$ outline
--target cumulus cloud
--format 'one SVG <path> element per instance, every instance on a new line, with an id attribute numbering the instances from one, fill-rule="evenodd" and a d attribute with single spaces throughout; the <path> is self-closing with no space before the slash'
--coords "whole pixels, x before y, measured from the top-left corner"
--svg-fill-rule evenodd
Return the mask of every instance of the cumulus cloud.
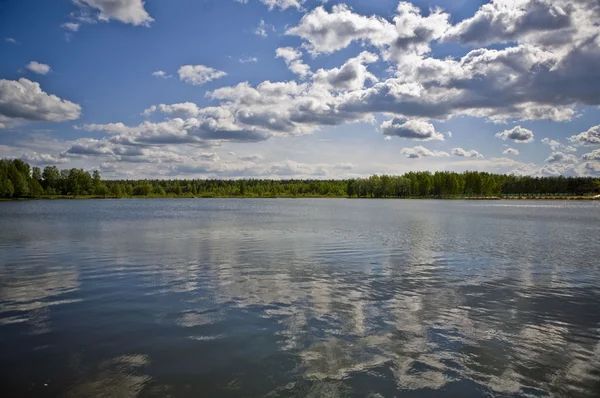
<path id="1" fill-rule="evenodd" d="M 259 0 L 264 4 L 268 6 L 270 11 L 275 8 L 279 8 L 281 10 L 285 10 L 289 8 L 295 8 L 301 11 L 303 3 L 306 1 L 304 0 Z"/>
<path id="2" fill-rule="evenodd" d="M 578 163 L 578 160 L 576 156 L 568 154 L 564 154 L 563 152 L 554 152 L 544 161 L 547 163 L 552 163 L 573 164 Z"/>
<path id="3" fill-rule="evenodd" d="M 452 155 L 461 157 L 478 158 L 483 158 L 483 155 L 478 152 L 475 150 L 471 150 L 467 151 L 461 148 L 453 148 L 451 152 Z"/>
<path id="4" fill-rule="evenodd" d="M 73 0 L 74 3 L 85 10 L 90 9 L 95 10 L 99 13 L 94 17 L 101 21 L 108 21 L 112 19 L 125 23 L 131 24 L 135 26 L 149 26 L 154 20 L 144 8 L 144 2 L 141 0 Z"/>
<path id="5" fill-rule="evenodd" d="M 422 146 L 418 146 L 411 148 L 405 148 L 401 149 L 400 153 L 408 158 L 417 159 L 415 158 L 430 157 L 442 157 L 449 156 L 448 152 L 440 151 L 432 151 Z"/>
<path id="6" fill-rule="evenodd" d="M 344 90 L 353 91 L 363 89 L 367 80 L 374 83 L 378 81 L 377 77 L 368 71 L 366 65 L 376 62 L 380 58 L 375 54 L 365 51 L 360 54 L 356 57 L 348 60 L 339 68 L 333 68 L 328 70 L 320 69 L 314 74 L 313 79 L 314 83 L 321 83 L 329 88 L 337 90 Z"/>
<path id="7" fill-rule="evenodd" d="M 600 148 L 589 153 L 582 155 L 582 159 L 585 160 L 587 160 L 600 161 Z"/>
<path id="8" fill-rule="evenodd" d="M 302 54 L 301 51 L 298 50 L 291 47 L 281 47 L 283 48 L 278 48 L 276 51 L 276 57 L 284 59 L 285 62 L 289 64 L 290 63 L 301 58 Z"/>
<path id="9" fill-rule="evenodd" d="M 181 115 L 189 117 L 194 117 L 200 114 L 200 108 L 194 103 L 188 102 L 183 103 L 179 103 L 168 105 L 164 104 L 154 105 L 144 111 L 142 115 L 148 116 L 155 112 L 160 112 L 171 115 Z"/>
<path id="10" fill-rule="evenodd" d="M 473 50 L 460 60 L 425 58 L 414 58 L 412 63 L 402 64 L 395 77 L 383 81 L 366 90 L 349 95 L 340 106 L 354 112 L 389 112 L 406 116 L 415 116 L 441 119 L 461 114 L 501 120 L 505 118 L 566 120 L 572 115 L 571 109 L 560 107 L 560 102 L 573 102 L 578 100 L 574 97 L 589 97 L 584 91 L 573 92 L 567 80 L 572 80 L 574 75 L 566 70 L 564 76 L 559 76 L 558 69 L 553 69 L 548 61 L 554 54 L 527 47 L 518 47 L 502 50 Z M 559 93 L 556 80 L 541 83 L 541 77 L 561 80 L 565 82 Z M 585 84 L 577 83 L 580 88 L 591 84 L 581 75 L 576 76 Z M 542 104 L 554 101 L 552 97 L 556 99 L 556 106 L 550 106 Z M 596 96 L 600 104 L 600 95 L 589 92 L 589 96 Z M 591 69 L 584 73 L 595 74 Z M 507 80 L 506 75 L 513 77 Z"/>
<path id="11" fill-rule="evenodd" d="M 447 15 L 437 11 L 424 18 L 408 4 L 401 3 L 394 21 L 411 21 L 395 25 L 380 17 L 359 15 L 343 5 L 333 6 L 331 13 L 320 7 L 307 14 L 296 27 L 288 29 L 287 33 L 306 39 L 305 45 L 313 53 L 332 52 L 346 47 L 354 41 L 372 45 L 379 49 L 385 59 L 399 61 L 391 67 L 397 69 L 396 76 L 376 85 L 367 93 L 356 93 L 352 106 L 376 109 L 388 108 L 398 114 L 437 118 L 445 118 L 459 114 L 502 120 L 513 117 L 524 120 L 545 119 L 559 121 L 570 120 L 575 114 L 574 106 L 583 105 L 596 105 L 600 103 L 599 87 L 595 84 L 600 80 L 600 72 L 593 66 L 600 61 L 600 42 L 592 13 L 576 12 L 579 22 L 576 27 L 577 45 L 568 40 L 557 48 L 527 41 L 499 50 L 483 48 L 471 51 L 460 59 L 439 59 L 426 57 L 430 41 L 443 36 L 448 27 Z M 582 10 L 594 3 L 590 0 L 581 0 Z M 405 36 L 415 39 L 403 46 Z"/>
<path id="12" fill-rule="evenodd" d="M 100 124 L 85 124 L 82 126 L 74 126 L 74 129 L 78 130 L 95 131 L 101 131 L 111 133 L 124 133 L 130 130 L 131 128 L 120 122 L 116 123 Z"/>
<path id="13" fill-rule="evenodd" d="M 110 144 L 106 141 L 88 138 L 78 140 L 66 151 L 62 153 L 62 157 L 77 156 L 97 155 L 98 156 L 113 155 L 114 153 Z"/>
<path id="14" fill-rule="evenodd" d="M 552 150 L 552 151 L 556 151 L 559 149 L 561 149 L 566 152 L 576 152 L 577 150 L 575 147 L 567 145 L 563 145 L 563 144 L 556 140 L 552 140 L 548 138 L 544 138 L 541 142 L 546 145 L 550 146 Z"/>
<path id="15" fill-rule="evenodd" d="M 393 34 L 393 26 L 383 18 L 376 16 L 367 17 L 355 13 L 345 4 L 334 5 L 330 14 L 324 7 L 318 7 L 303 16 L 298 26 L 288 29 L 285 34 L 298 36 L 307 41 L 313 53 L 329 53 L 340 50 L 348 46 L 354 41 L 366 41 L 375 45 L 385 45 Z"/>
<path id="16" fill-rule="evenodd" d="M 260 20 L 259 24 L 256 29 L 255 27 L 254 34 L 256 35 L 264 38 L 268 37 L 269 32 L 274 32 L 275 30 L 274 26 L 272 25 L 267 24 L 264 20 Z"/>
<path id="17" fill-rule="evenodd" d="M 5 37 L 5 42 L 12 44 L 20 44 L 17 40 L 11 37 Z"/>
<path id="18" fill-rule="evenodd" d="M 67 158 L 54 156 L 46 153 L 29 152 L 22 155 L 21 158 L 24 161 L 33 165 L 40 166 L 52 165 L 68 163 L 69 159 Z"/>
<path id="19" fill-rule="evenodd" d="M 513 155 L 515 156 L 520 154 L 520 152 L 516 149 L 512 148 L 508 148 L 502 153 L 505 155 Z"/>
<path id="20" fill-rule="evenodd" d="M 62 99 L 54 95 L 48 94 L 41 89 L 40 84 L 24 78 L 22 78 L 17 81 L 0 79 L 0 123 L 5 125 L 12 121 L 24 120 L 39 121 L 47 121 L 58 122 L 78 119 L 81 112 L 80 106 L 67 100 Z"/>
<path id="21" fill-rule="evenodd" d="M 172 76 L 161 70 L 159 70 L 152 73 L 153 76 L 165 79 L 171 78 Z"/>
<path id="22" fill-rule="evenodd" d="M 449 26 L 448 21 L 449 15 L 438 9 L 431 11 L 430 16 L 422 17 L 419 8 L 407 2 L 399 2 L 392 24 L 380 16 L 365 16 L 355 13 L 345 4 L 334 5 L 331 12 L 326 11 L 324 7 L 318 7 L 304 16 L 298 25 L 287 30 L 285 34 L 298 36 L 307 41 L 312 54 L 329 53 L 348 47 L 351 43 L 356 41 L 378 47 L 384 51 L 387 58 L 400 58 L 406 54 L 424 54 L 430 52 L 430 42 L 441 37 Z"/>
<path id="23" fill-rule="evenodd" d="M 586 131 L 576 135 L 569 137 L 569 141 L 576 144 L 585 145 L 600 145 L 600 125 L 592 127 Z"/>
<path id="24" fill-rule="evenodd" d="M 454 40 L 464 44 L 485 45 L 521 40 L 531 36 L 539 36 L 544 34 L 551 35 L 571 27 L 573 22 L 572 15 L 573 11 L 568 2 L 560 0 L 494 0 L 490 3 L 484 4 L 473 17 L 467 19 L 452 27 L 447 33 L 445 39 L 449 41 Z"/>
<path id="25" fill-rule="evenodd" d="M 88 131 L 103 131 L 113 135 L 106 140 L 102 141 L 102 145 L 141 146 L 152 146 L 186 144 L 191 145 L 210 146 L 219 141 L 252 142 L 265 140 L 271 136 L 268 132 L 254 129 L 243 129 L 235 125 L 226 117 L 220 118 L 214 115 L 203 114 L 197 118 L 193 117 L 184 119 L 178 117 L 155 123 L 146 121 L 136 126 L 128 126 L 121 123 L 97 124 L 86 124 L 81 128 Z"/>
<path id="26" fill-rule="evenodd" d="M 505 140 L 512 140 L 518 143 L 531 143 L 534 139 L 534 135 L 532 131 L 527 129 L 520 126 L 515 127 L 496 134 L 495 136 L 500 139 Z"/>
<path id="27" fill-rule="evenodd" d="M 31 61 L 30 63 L 25 66 L 25 68 L 35 73 L 39 74 L 44 75 L 48 74 L 51 70 L 50 66 L 46 64 L 40 63 L 36 61 Z"/>
<path id="28" fill-rule="evenodd" d="M 553 151 L 556 151 L 559 147 L 560 149 L 561 144 L 559 141 L 548 139 L 550 138 L 545 138 L 540 141 L 544 144 L 549 145 Z"/>
<path id="29" fill-rule="evenodd" d="M 552 176 L 571 175 L 575 174 L 576 168 L 574 163 L 565 163 L 557 162 L 555 163 L 550 163 L 536 169 L 534 175 L 543 176 Z"/>
<path id="30" fill-rule="evenodd" d="M 578 169 L 581 175 L 584 175 L 596 177 L 600 177 L 600 163 L 598 162 L 587 162 L 583 164 Z"/>
<path id="31" fill-rule="evenodd" d="M 439 141 L 443 141 L 444 137 L 442 133 L 437 132 L 432 124 L 422 120 L 411 120 L 405 121 L 402 119 L 395 118 L 384 122 L 381 126 L 384 135 L 389 136 L 396 136 L 413 140 L 428 141 L 434 140 Z"/>
<path id="32" fill-rule="evenodd" d="M 303 63 L 301 59 L 302 55 L 301 51 L 298 50 L 291 47 L 283 47 L 276 50 L 276 58 L 282 58 L 285 62 L 289 69 L 294 73 L 298 75 L 303 78 L 310 74 L 310 70 L 309 66 Z"/>
<path id="33" fill-rule="evenodd" d="M 167 145 L 162 148 L 151 146 L 138 146 L 122 145 L 118 143 L 118 140 L 106 139 L 99 140 L 95 139 L 84 138 L 71 142 L 71 146 L 65 151 L 60 154 L 62 159 L 97 157 L 104 159 L 108 162 L 142 163 L 167 164 L 203 161 L 215 161 L 219 160 L 218 155 L 213 152 L 204 152 L 194 156 L 185 156 L 180 154 L 172 147 Z"/>
<path id="34" fill-rule="evenodd" d="M 67 22 L 60 25 L 62 28 L 72 32 L 77 32 L 79 29 L 80 28 L 80 24 L 79 23 L 71 22 Z"/>
<path id="35" fill-rule="evenodd" d="M 202 85 L 216 79 L 218 79 L 226 76 L 228 74 L 226 72 L 220 71 L 204 65 L 183 65 L 178 71 L 179 76 L 181 81 L 194 85 Z"/>

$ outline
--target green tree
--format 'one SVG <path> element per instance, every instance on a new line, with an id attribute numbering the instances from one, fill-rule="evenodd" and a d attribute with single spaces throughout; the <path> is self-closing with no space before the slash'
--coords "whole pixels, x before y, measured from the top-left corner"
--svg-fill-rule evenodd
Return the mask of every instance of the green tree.
<path id="1" fill-rule="evenodd" d="M 14 188 L 12 182 L 7 178 L 0 178 L 0 197 L 9 198 L 13 196 L 14 192 Z"/>
<path id="2" fill-rule="evenodd" d="M 147 181 L 143 181 L 136 185 L 133 189 L 133 195 L 136 196 L 148 196 L 152 193 L 153 189 L 152 185 L 148 182 Z"/>
<path id="3" fill-rule="evenodd" d="M 29 193 L 30 196 L 37 197 L 41 196 L 44 192 L 43 188 L 37 179 L 35 179 L 31 178 L 29 181 L 29 185 L 28 189 Z"/>
<path id="4" fill-rule="evenodd" d="M 32 178 L 37 181 L 38 181 L 38 183 L 42 181 L 42 173 L 40 168 L 38 167 L 33 167 L 32 172 Z"/>
<path id="5" fill-rule="evenodd" d="M 157 195 L 158 196 L 165 196 L 166 194 L 165 190 L 164 189 L 160 184 L 156 184 L 153 188 L 153 194 Z"/>

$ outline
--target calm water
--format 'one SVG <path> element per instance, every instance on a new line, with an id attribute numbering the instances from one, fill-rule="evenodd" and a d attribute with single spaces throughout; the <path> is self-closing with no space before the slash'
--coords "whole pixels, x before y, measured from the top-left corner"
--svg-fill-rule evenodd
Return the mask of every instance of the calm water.
<path id="1" fill-rule="evenodd" d="M 0 381 L 3 395 L 67 396 L 316 397 L 371 397 L 600 396 L 600 203 L 582 202 L 351 200 L 181 200 L 32 201 L 0 203 Z"/>

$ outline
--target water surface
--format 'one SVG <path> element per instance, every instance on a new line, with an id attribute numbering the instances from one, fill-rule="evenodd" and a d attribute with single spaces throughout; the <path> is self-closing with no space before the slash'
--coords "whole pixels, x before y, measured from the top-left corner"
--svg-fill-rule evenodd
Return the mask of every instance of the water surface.
<path id="1" fill-rule="evenodd" d="M 175 200 L 36 201 L 0 203 L 0 380 L 5 396 L 47 396 L 368 397 L 599 396 L 600 388 L 600 204 L 592 202 L 499 201 L 495 202 L 313 199 L 283 200 Z"/>

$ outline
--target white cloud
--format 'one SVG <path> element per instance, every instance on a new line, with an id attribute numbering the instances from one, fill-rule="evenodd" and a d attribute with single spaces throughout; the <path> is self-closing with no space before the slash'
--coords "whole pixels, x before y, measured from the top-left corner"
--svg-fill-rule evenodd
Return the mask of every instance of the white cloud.
<path id="1" fill-rule="evenodd" d="M 508 148 L 502 153 L 505 155 L 513 155 L 515 156 L 520 154 L 520 152 L 516 149 L 512 148 Z"/>
<path id="2" fill-rule="evenodd" d="M 548 163 L 574 164 L 579 162 L 576 156 L 568 154 L 564 154 L 563 152 L 554 152 L 544 161 Z"/>
<path id="3" fill-rule="evenodd" d="M 589 153 L 584 154 L 581 158 L 584 160 L 589 160 L 600 161 L 600 148 Z"/>
<path id="4" fill-rule="evenodd" d="M 399 2 L 397 12 L 393 19 L 393 24 L 378 16 L 365 16 L 355 13 L 345 4 L 334 5 L 331 12 L 326 11 L 323 7 L 318 7 L 303 17 L 298 26 L 288 29 L 285 34 L 298 36 L 307 41 L 310 51 L 314 54 L 334 52 L 347 47 L 354 41 L 371 44 L 385 51 L 385 56 L 397 59 L 406 54 L 424 54 L 430 51 L 429 43 L 433 40 L 440 38 L 449 26 L 448 21 L 449 15 L 438 10 L 434 10 L 426 17 L 422 17 L 418 8 L 408 2 Z"/>
<path id="5" fill-rule="evenodd" d="M 389 136 L 395 136 L 413 140 L 428 141 L 434 140 L 439 141 L 443 141 L 444 137 L 442 133 L 437 132 L 432 124 L 421 120 L 411 120 L 405 121 L 401 119 L 394 119 L 383 122 L 381 126 L 384 135 Z"/>
<path id="6" fill-rule="evenodd" d="M 584 163 L 578 168 L 579 174 L 583 175 L 596 177 L 600 177 L 600 162 L 588 162 Z"/>
<path id="7" fill-rule="evenodd" d="M 556 140 L 552 140 L 548 138 L 544 138 L 541 142 L 546 145 L 550 146 L 553 151 L 558 151 L 556 150 L 561 149 L 566 152 L 576 152 L 577 150 L 575 147 L 567 145 L 563 145 L 563 144 Z"/>
<path id="8" fill-rule="evenodd" d="M 254 30 L 254 34 L 264 38 L 268 37 L 268 32 L 274 32 L 275 30 L 274 26 L 272 25 L 266 24 L 264 20 L 260 20 L 258 27 Z"/>
<path id="9" fill-rule="evenodd" d="M 11 37 L 5 37 L 5 42 L 12 44 L 20 44 L 17 40 Z"/>
<path id="10" fill-rule="evenodd" d="M 550 163 L 536 169 L 534 175 L 543 176 L 550 176 L 571 175 L 575 174 L 576 170 L 575 163 L 571 162 L 556 162 L 554 163 Z"/>
<path id="11" fill-rule="evenodd" d="M 77 5 L 84 8 L 90 8 L 98 11 L 97 19 L 101 21 L 108 21 L 112 19 L 137 26 L 149 26 L 154 20 L 144 8 L 144 2 L 141 0 L 72 0 Z"/>
<path id="12" fill-rule="evenodd" d="M 529 143 L 534 141 L 534 135 L 532 131 L 527 129 L 520 126 L 515 127 L 496 134 L 495 136 L 503 140 L 512 140 L 518 143 Z"/>
<path id="13" fill-rule="evenodd" d="M 299 36 L 308 42 L 313 53 L 330 53 L 345 48 L 353 41 L 364 40 L 376 45 L 383 45 L 388 42 L 393 35 L 393 26 L 383 18 L 375 16 L 368 17 L 356 14 L 345 4 L 334 5 L 331 14 L 322 7 L 318 7 L 305 15 L 297 26 L 287 30 L 285 34 Z"/>
<path id="14" fill-rule="evenodd" d="M 247 155 L 238 157 L 239 160 L 251 162 L 257 162 L 263 160 L 264 160 L 264 156 L 260 154 L 250 154 L 252 155 Z"/>
<path id="15" fill-rule="evenodd" d="M 306 1 L 304 0 L 260 0 L 261 2 L 269 7 L 269 10 L 273 10 L 274 8 L 278 8 L 282 10 L 289 8 L 295 8 L 299 10 L 303 9 L 302 8 L 302 4 Z"/>
<path id="16" fill-rule="evenodd" d="M 250 63 L 257 63 L 258 61 L 259 60 L 255 57 L 246 57 L 244 58 L 240 58 L 239 61 L 241 64 Z"/>
<path id="17" fill-rule="evenodd" d="M 205 160 L 216 161 L 220 159 L 218 155 L 214 152 L 203 152 L 205 153 L 201 153 L 197 156 L 202 160 Z"/>
<path id="18" fill-rule="evenodd" d="M 286 63 L 288 64 L 296 60 L 301 59 L 302 55 L 301 51 L 298 50 L 291 47 L 284 47 L 280 48 L 277 48 L 276 53 L 276 57 L 279 58 L 283 58 Z"/>
<path id="19" fill-rule="evenodd" d="M 71 22 L 67 22 L 60 25 L 62 28 L 68 30 L 72 32 L 76 32 L 79 30 L 80 26 L 80 24 L 79 23 Z"/>
<path id="20" fill-rule="evenodd" d="M 164 104 L 154 105 L 144 111 L 142 114 L 143 115 L 147 116 L 155 112 L 159 111 L 166 114 L 173 115 L 181 115 L 189 117 L 194 117 L 200 114 L 200 108 L 196 104 L 189 102 L 184 103 L 180 103 L 168 105 Z"/>
<path id="21" fill-rule="evenodd" d="M 24 161 L 30 164 L 38 166 L 51 165 L 62 164 L 70 162 L 68 158 L 61 157 L 57 157 L 46 153 L 29 152 L 19 157 Z"/>
<path id="22" fill-rule="evenodd" d="M 552 48 L 556 50 L 563 50 L 572 46 L 576 47 L 583 44 L 597 33 L 597 21 L 600 16 L 600 9 L 596 0 L 509 0 L 495 0 L 482 6 L 473 17 L 465 20 L 448 30 L 444 40 L 449 41 L 457 41 L 464 44 L 485 45 L 500 43 L 516 42 L 535 45 L 541 48 Z"/>
<path id="23" fill-rule="evenodd" d="M 328 164 L 326 163 L 303 163 L 290 160 L 285 160 L 280 162 L 258 163 L 249 161 L 233 162 L 208 162 L 199 160 L 173 165 L 172 174 L 178 174 L 182 173 L 186 174 L 201 175 L 205 177 L 223 177 L 237 178 L 241 177 L 284 178 L 343 178 L 348 171 L 352 169 L 354 165 L 347 163 Z"/>
<path id="24" fill-rule="evenodd" d="M 552 0 L 494 0 L 490 3 L 485 4 L 478 10 L 474 16 L 463 21 L 450 29 L 446 36 L 446 40 L 455 40 L 463 43 L 485 45 L 519 40 L 529 36 L 542 34 L 548 32 L 554 32 L 571 27 L 571 9 L 564 7 L 568 2 Z"/>
<path id="25" fill-rule="evenodd" d="M 550 138 L 545 138 L 540 141 L 544 144 L 549 145 L 553 151 L 555 151 L 561 147 L 561 143 L 559 141 L 548 139 Z"/>
<path id="26" fill-rule="evenodd" d="M 221 78 L 227 75 L 227 72 L 220 71 L 204 65 L 183 65 L 178 71 L 179 76 L 181 81 L 194 85 L 202 85 L 213 80 Z"/>
<path id="27" fill-rule="evenodd" d="M 461 148 L 453 148 L 451 152 L 452 155 L 461 157 L 478 158 L 483 158 L 483 155 L 478 152 L 474 150 L 471 150 L 467 151 Z"/>
<path id="28" fill-rule="evenodd" d="M 408 158 L 414 159 L 424 157 L 442 157 L 449 156 L 448 152 L 440 151 L 432 151 L 422 146 L 417 146 L 412 148 L 405 148 L 401 149 L 400 153 Z"/>
<path id="29" fill-rule="evenodd" d="M 353 91 L 362 89 L 367 81 L 374 83 L 378 81 L 377 77 L 368 71 L 366 65 L 377 62 L 379 58 L 376 54 L 365 51 L 355 57 L 348 60 L 339 68 L 333 68 L 328 70 L 320 69 L 314 74 L 313 79 L 315 83 L 325 84 L 328 88 L 336 90 L 344 90 Z"/>
<path id="30" fill-rule="evenodd" d="M 27 67 L 25 68 L 35 73 L 39 74 L 44 75 L 48 74 L 51 70 L 50 66 L 46 64 L 40 63 L 36 61 L 32 61 L 24 67 Z"/>
<path id="31" fill-rule="evenodd" d="M 42 90 L 39 84 L 23 78 L 16 81 L 0 79 L 0 124 L 6 124 L 12 121 L 26 120 L 41 121 L 49 121 L 58 122 L 78 119 L 81 112 L 80 106 L 67 100 L 61 99 L 57 96 L 48 94 Z"/>
<path id="32" fill-rule="evenodd" d="M 160 70 L 153 72 L 152 75 L 153 76 L 165 79 L 172 78 L 172 75 L 168 75 L 167 73 L 161 70 Z"/>
<path id="33" fill-rule="evenodd" d="M 294 73 L 298 75 L 302 78 L 307 77 L 310 73 L 310 69 L 308 65 L 304 64 L 300 58 L 302 57 L 302 53 L 298 50 L 291 47 L 285 47 L 281 48 L 276 48 L 276 58 L 282 58 L 285 62 L 289 69 Z"/>
<path id="34" fill-rule="evenodd" d="M 132 129 L 119 121 L 118 123 L 98 124 L 85 124 L 82 126 L 74 126 L 74 129 L 78 130 L 95 131 L 101 131 L 111 133 L 124 133 Z"/>
<path id="35" fill-rule="evenodd" d="M 586 131 L 576 135 L 569 137 L 569 141 L 576 144 L 585 145 L 600 145 L 600 125 L 592 127 Z"/>

